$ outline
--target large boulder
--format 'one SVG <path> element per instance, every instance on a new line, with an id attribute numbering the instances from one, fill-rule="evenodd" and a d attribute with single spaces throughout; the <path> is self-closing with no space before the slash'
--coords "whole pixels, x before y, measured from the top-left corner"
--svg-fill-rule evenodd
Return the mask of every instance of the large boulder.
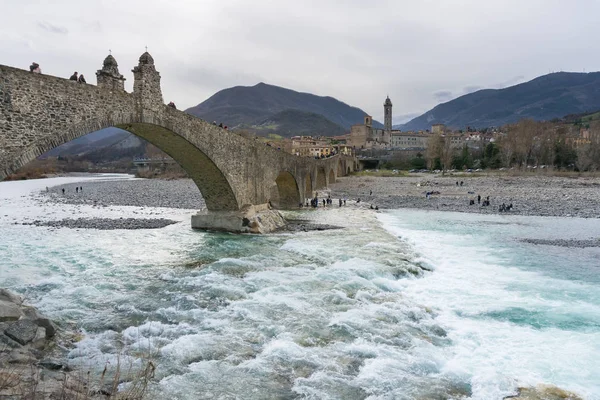
<path id="1" fill-rule="evenodd" d="M 34 321 L 27 319 L 21 319 L 9 325 L 9 327 L 4 331 L 5 335 L 9 337 L 17 342 L 22 345 L 25 345 L 33 341 L 36 337 L 38 333 L 38 325 Z"/>
<path id="2" fill-rule="evenodd" d="M 19 319 L 23 314 L 20 309 L 18 305 L 12 302 L 5 300 L 0 299 L 0 322 L 15 321 Z"/>
<path id="3" fill-rule="evenodd" d="M 584 400 L 576 394 L 556 387 L 557 386 L 540 384 L 535 387 L 536 388 L 530 387 L 519 388 L 517 395 L 505 397 L 504 399 L 525 400 Z"/>
<path id="4" fill-rule="evenodd" d="M 56 328 L 51 320 L 40 314 L 35 308 L 31 307 L 26 307 L 22 310 L 24 310 L 25 317 L 32 320 L 40 327 L 45 328 L 46 338 L 52 338 L 56 333 Z"/>
<path id="5" fill-rule="evenodd" d="M 19 305 L 22 305 L 24 298 L 20 295 L 13 292 L 9 290 L 4 288 L 0 288 L 0 301 L 5 301 Z"/>

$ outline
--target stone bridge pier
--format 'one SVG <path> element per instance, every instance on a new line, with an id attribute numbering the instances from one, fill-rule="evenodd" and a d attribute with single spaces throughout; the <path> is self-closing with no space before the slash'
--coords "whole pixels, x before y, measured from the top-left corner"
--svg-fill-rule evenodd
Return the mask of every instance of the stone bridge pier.
<path id="1" fill-rule="evenodd" d="M 280 214 L 273 210 L 295 208 L 313 193 L 354 170 L 357 164 L 355 158 L 339 155 L 320 160 L 292 155 L 263 144 L 256 140 L 244 138 L 232 131 L 222 129 L 210 123 L 165 105 L 161 92 L 160 75 L 150 54 L 145 51 L 132 71 L 134 78 L 133 93 L 127 93 L 124 89 L 125 78 L 119 72 L 117 61 L 110 54 L 104 61 L 102 67 L 97 73 L 97 85 L 86 84 L 0 65 L 0 180 L 47 151 L 86 134 L 108 127 L 121 128 L 157 146 L 183 167 L 205 198 L 206 208 L 192 217 L 192 227 L 240 232 L 266 232 L 284 223 Z"/>

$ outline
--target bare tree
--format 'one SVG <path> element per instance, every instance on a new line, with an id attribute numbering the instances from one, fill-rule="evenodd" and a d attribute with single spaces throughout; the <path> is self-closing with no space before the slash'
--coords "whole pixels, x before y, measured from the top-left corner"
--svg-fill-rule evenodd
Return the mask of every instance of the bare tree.
<path id="1" fill-rule="evenodd" d="M 430 170 L 434 168 L 436 159 L 440 159 L 442 151 L 443 143 L 443 137 L 439 134 L 435 134 L 428 137 L 427 144 L 425 156 L 427 162 L 427 166 Z"/>
<path id="2" fill-rule="evenodd" d="M 498 146 L 500 149 L 500 153 L 502 161 L 504 166 L 510 167 L 513 160 L 515 154 L 516 144 L 516 135 L 513 126 L 507 126 L 502 130 L 506 133 L 499 139 Z"/>
<path id="3" fill-rule="evenodd" d="M 446 135 L 442 138 L 441 147 L 440 159 L 442 166 L 442 174 L 444 175 L 447 170 L 451 169 L 453 158 L 455 154 L 456 149 L 452 143 L 450 135 Z"/>

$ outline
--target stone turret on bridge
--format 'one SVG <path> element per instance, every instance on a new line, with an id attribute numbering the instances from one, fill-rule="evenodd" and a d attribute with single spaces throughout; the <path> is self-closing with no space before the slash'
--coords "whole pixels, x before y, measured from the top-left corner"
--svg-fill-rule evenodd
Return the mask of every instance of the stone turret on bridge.
<path id="1" fill-rule="evenodd" d="M 98 87 L 102 87 L 114 91 L 125 91 L 124 87 L 124 83 L 126 79 L 119 73 L 118 66 L 117 62 L 113 56 L 109 54 L 104 60 L 102 69 L 96 72 L 97 79 L 97 83 Z"/>
<path id="2" fill-rule="evenodd" d="M 267 208 L 289 209 L 297 207 L 316 191 L 334 182 L 336 178 L 355 170 L 358 164 L 355 158 L 342 155 L 320 160 L 288 154 L 214 125 L 164 104 L 160 83 L 160 75 L 150 54 L 146 52 L 140 57 L 138 66 L 133 69 L 134 79 L 134 93 L 124 91 L 124 78 L 119 72 L 115 58 L 110 54 L 104 61 L 102 69 L 97 72 L 98 85 L 76 84 L 69 80 L 0 65 L 0 180 L 47 151 L 86 134 L 108 127 L 115 127 L 128 131 L 158 147 L 174 159 L 188 174 L 202 193 L 207 209 L 192 217 L 192 226 L 196 228 L 222 229 L 239 232 L 258 232 L 267 229 L 261 222 L 278 217 Z M 267 213 L 261 219 L 257 212 Z"/>
<path id="3" fill-rule="evenodd" d="M 149 110 L 156 111 L 161 109 L 164 105 L 160 83 L 161 78 L 160 73 L 156 70 L 153 57 L 146 51 L 139 59 L 139 65 L 133 68 L 134 80 L 133 94 L 136 99 L 136 103 L 140 111 Z"/>

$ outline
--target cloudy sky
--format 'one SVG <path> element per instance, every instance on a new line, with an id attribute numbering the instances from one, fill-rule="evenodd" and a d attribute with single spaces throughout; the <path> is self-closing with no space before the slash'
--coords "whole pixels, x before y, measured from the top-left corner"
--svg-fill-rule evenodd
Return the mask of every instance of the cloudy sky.
<path id="1" fill-rule="evenodd" d="M 33 60 L 41 65 L 43 73 L 67 77 L 75 70 L 86 75 L 88 82 L 95 83 L 95 74 L 110 48 L 131 91 L 133 76 L 131 70 L 147 45 L 162 76 L 162 88 L 165 101 L 174 101 L 180 109 L 196 105 L 223 88 L 239 85 L 250 86 L 263 82 L 320 95 L 331 96 L 364 110 L 382 121 L 384 99 L 388 93 L 394 104 L 394 121 L 398 123 L 424 112 L 437 104 L 481 88 L 499 88 L 522 82 L 552 71 L 600 71 L 600 52 L 598 48 L 600 0 L 236 0 L 0 0 L 0 63 L 26 69 Z"/>

